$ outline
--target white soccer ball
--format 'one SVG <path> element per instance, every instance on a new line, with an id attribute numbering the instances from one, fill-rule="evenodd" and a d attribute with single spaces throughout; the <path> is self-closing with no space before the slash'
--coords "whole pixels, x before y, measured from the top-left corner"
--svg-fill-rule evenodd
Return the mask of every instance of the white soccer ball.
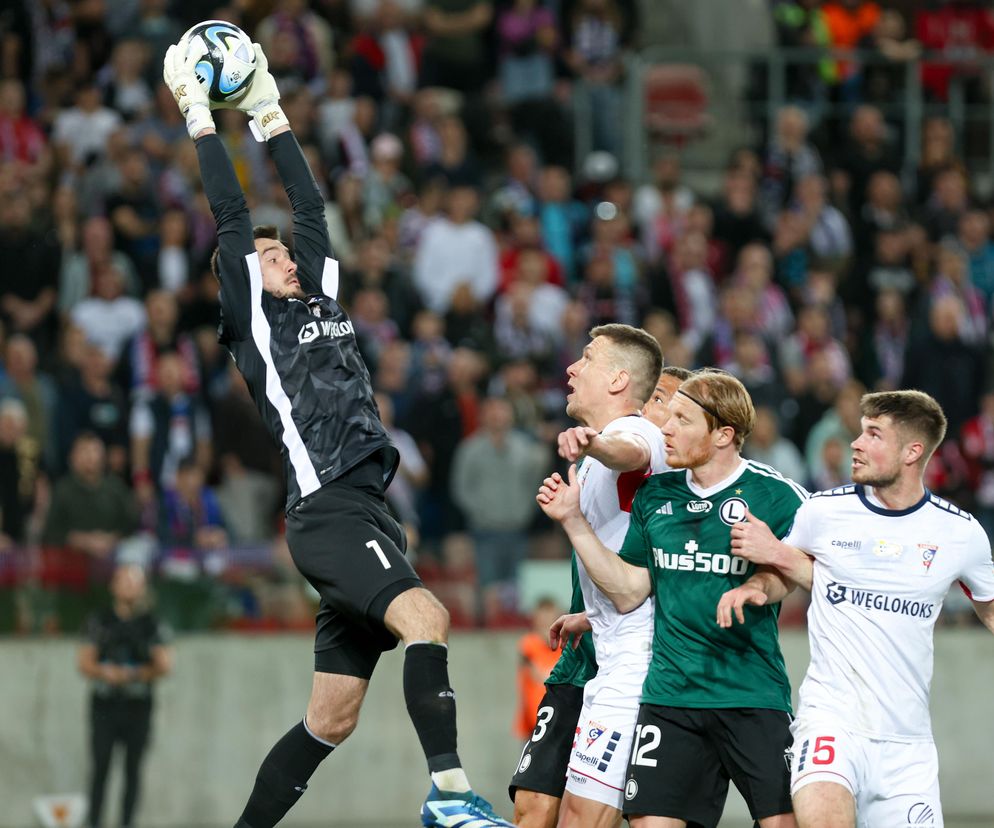
<path id="1" fill-rule="evenodd" d="M 199 23 L 187 31 L 183 38 L 188 45 L 188 53 L 198 58 L 195 70 L 198 81 L 211 100 L 217 103 L 235 101 L 246 93 L 252 82 L 256 66 L 256 59 L 251 40 L 246 33 L 232 23 L 220 20 L 210 20 Z"/>

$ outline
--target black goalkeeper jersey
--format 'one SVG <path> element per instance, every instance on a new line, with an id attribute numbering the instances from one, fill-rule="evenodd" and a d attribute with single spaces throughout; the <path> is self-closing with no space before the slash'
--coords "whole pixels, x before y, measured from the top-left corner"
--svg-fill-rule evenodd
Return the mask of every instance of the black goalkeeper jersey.
<path id="1" fill-rule="evenodd" d="M 217 224 L 222 317 L 219 339 L 230 351 L 270 432 L 281 446 L 288 486 L 287 509 L 379 450 L 383 466 L 384 489 L 396 470 L 399 458 L 380 420 L 373 397 L 368 371 L 359 353 L 351 321 L 337 301 L 339 265 L 333 256 L 324 216 L 324 204 L 312 174 L 292 132 L 270 139 L 268 146 L 293 208 L 293 250 L 299 280 L 308 300 L 278 299 L 263 291 L 261 264 L 255 249 L 249 211 L 229 159 L 217 134 L 204 136 L 196 141 L 205 191 Z"/>

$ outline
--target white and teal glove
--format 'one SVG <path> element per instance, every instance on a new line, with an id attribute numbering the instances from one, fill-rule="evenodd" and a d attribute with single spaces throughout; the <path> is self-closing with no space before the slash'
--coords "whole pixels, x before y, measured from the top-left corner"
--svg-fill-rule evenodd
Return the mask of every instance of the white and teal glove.
<path id="1" fill-rule="evenodd" d="M 195 138 L 202 130 L 215 128 L 208 96 L 197 80 L 194 69 L 197 60 L 189 56 L 188 44 L 184 41 L 169 47 L 164 58 L 163 77 L 185 119 L 188 132 L 191 138 Z"/>
<path id="2" fill-rule="evenodd" d="M 256 68 L 250 87 L 246 94 L 235 103 L 235 107 L 251 117 L 250 128 L 257 141 L 268 141 L 275 129 L 288 125 L 287 119 L 279 104 L 280 94 L 275 80 L 268 69 L 268 61 L 259 43 L 253 43 L 256 59 Z"/>

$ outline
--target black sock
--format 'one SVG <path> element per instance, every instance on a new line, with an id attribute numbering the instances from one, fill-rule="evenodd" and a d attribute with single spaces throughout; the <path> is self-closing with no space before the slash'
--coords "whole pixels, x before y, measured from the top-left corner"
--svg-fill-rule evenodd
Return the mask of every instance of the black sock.
<path id="1" fill-rule="evenodd" d="M 263 761 L 247 804 L 235 828 L 273 828 L 297 801 L 306 789 L 308 780 L 321 762 L 326 758 L 333 748 L 310 734 L 302 721 L 294 726 L 277 742 Z"/>
<path id="2" fill-rule="evenodd" d="M 431 643 L 416 643 L 408 646 L 405 655 L 403 684 L 407 708 L 425 754 L 430 772 L 446 771 L 461 766 L 457 751 L 456 718 L 455 696 L 449 684 L 447 665 L 447 649 L 444 645 Z"/>

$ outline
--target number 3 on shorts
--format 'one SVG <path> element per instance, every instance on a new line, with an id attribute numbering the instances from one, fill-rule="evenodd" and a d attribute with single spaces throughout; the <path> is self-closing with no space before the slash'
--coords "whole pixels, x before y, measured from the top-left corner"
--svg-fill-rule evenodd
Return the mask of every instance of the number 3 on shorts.
<path id="1" fill-rule="evenodd" d="M 546 733 L 547 727 L 554 714 L 554 708 L 550 706 L 545 706 L 540 708 L 537 714 L 536 725 L 531 738 L 531 742 L 537 742 L 541 740 Z"/>
<path id="2" fill-rule="evenodd" d="M 366 547 L 372 549 L 379 559 L 385 570 L 386 569 L 390 569 L 391 565 L 385 554 L 379 544 L 377 540 L 373 539 L 366 543 Z"/>

